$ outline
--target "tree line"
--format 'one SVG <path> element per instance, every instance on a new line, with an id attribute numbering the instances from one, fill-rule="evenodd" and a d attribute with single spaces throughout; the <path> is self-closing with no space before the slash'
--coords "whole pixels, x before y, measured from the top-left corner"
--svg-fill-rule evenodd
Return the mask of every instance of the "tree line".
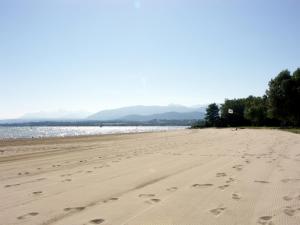
<path id="1" fill-rule="evenodd" d="M 291 74 L 291 72 L 287 70 L 282 71 L 273 79 L 269 83 L 268 88 L 263 96 L 260 97 L 250 96 L 246 98 L 226 99 L 224 103 L 220 105 L 214 103 L 210 104 L 206 110 L 205 120 L 196 124 L 195 127 L 221 127 L 256 126 L 280 126 L 285 127 L 287 126 L 300 127 L 300 68 L 299 68 Z"/>

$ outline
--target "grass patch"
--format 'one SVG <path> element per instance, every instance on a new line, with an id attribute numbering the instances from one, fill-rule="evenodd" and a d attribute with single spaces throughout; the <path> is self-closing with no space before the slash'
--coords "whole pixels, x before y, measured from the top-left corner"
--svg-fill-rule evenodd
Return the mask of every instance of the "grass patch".
<path id="1" fill-rule="evenodd" d="M 284 128 L 280 130 L 282 130 L 287 131 L 293 133 L 300 134 L 300 128 Z"/>
<path id="2" fill-rule="evenodd" d="M 246 129 L 269 129 L 280 130 L 289 132 L 293 133 L 300 134 L 300 128 L 294 128 L 290 127 L 292 128 L 286 127 L 287 128 L 279 127 L 274 127 L 258 126 L 242 126 L 240 127 L 219 127 L 222 128 L 229 128 Z M 217 128 L 215 127 L 209 127 L 201 126 L 201 124 L 197 126 L 193 126 L 189 129 L 198 129 L 213 128 Z"/>
<path id="3" fill-rule="evenodd" d="M 256 127 L 252 126 L 254 127 L 249 126 L 251 127 L 247 126 L 249 127 L 244 127 L 242 128 L 253 129 L 276 129 L 289 132 L 293 133 L 300 134 L 300 128 L 290 128 L 274 127 Z"/>

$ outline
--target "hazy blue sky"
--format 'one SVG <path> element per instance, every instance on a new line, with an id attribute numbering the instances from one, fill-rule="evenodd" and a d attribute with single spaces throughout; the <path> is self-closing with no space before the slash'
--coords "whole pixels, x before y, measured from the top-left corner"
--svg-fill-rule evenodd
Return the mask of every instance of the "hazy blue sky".
<path id="1" fill-rule="evenodd" d="M 189 105 L 222 102 L 225 98 L 242 97 L 264 94 L 268 81 L 283 69 L 295 70 L 300 64 L 300 0 L 292 0 L 145 0 L 0 0 L 0 118 L 12 118 L 27 112 L 62 109 L 95 111 L 122 106 L 139 104 L 150 105 L 154 104 L 165 105 L 171 103 Z"/>

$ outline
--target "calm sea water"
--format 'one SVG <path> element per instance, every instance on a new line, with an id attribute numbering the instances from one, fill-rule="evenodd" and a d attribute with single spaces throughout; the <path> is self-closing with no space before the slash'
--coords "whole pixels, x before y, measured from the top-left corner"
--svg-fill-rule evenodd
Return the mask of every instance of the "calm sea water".
<path id="1" fill-rule="evenodd" d="M 63 126 L 57 127 L 51 126 L 31 127 L 0 127 L 0 139 L 5 139 L 28 138 L 54 137 L 74 136 L 87 135 L 100 135 L 109 134 L 132 133 L 150 132 L 161 131 L 166 131 L 173 130 L 184 129 L 187 127 L 177 126 L 105 126 L 101 127 L 91 126 L 82 126 L 78 127 L 74 126 Z"/>

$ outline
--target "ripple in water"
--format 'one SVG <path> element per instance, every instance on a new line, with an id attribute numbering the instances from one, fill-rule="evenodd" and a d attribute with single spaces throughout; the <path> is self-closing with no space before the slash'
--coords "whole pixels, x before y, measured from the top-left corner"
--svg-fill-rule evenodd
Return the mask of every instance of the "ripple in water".
<path id="1" fill-rule="evenodd" d="M 85 135 L 99 135 L 110 134 L 133 133 L 149 132 L 162 131 L 166 131 L 173 130 L 184 129 L 187 127 L 177 126 L 105 126 L 101 127 L 93 126 L 82 126 L 78 127 L 74 126 L 65 126 L 67 127 L 61 126 L 57 127 L 53 126 L 47 126 L 33 127 L 28 126 L 24 127 L 0 127 L 0 139 L 6 139 L 27 138 L 31 138 L 54 137 L 76 136 Z"/>

